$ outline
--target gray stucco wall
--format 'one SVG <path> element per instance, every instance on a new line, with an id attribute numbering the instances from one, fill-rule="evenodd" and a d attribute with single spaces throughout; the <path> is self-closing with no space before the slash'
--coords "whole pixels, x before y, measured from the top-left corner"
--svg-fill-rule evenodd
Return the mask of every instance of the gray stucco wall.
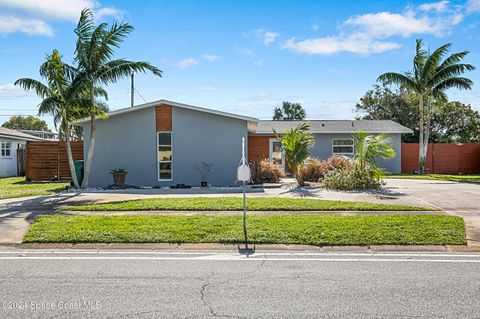
<path id="1" fill-rule="evenodd" d="M 112 177 L 109 173 L 112 168 L 125 168 L 128 172 L 126 179 L 126 184 L 141 186 L 165 186 L 183 183 L 195 186 L 200 185 L 200 176 L 196 166 L 204 161 L 213 163 L 211 174 L 208 179 L 209 184 L 215 186 L 231 185 L 235 183 L 236 168 L 241 156 L 241 138 L 247 136 L 247 125 L 246 121 L 176 107 L 172 107 L 173 181 L 158 181 L 157 168 L 155 108 L 151 107 L 143 110 L 113 116 L 107 120 L 97 120 L 96 142 L 92 172 L 90 179 L 90 186 L 104 186 L 112 184 Z M 85 158 L 88 151 L 89 124 L 84 126 L 85 145 L 84 143 Z"/>
<path id="2" fill-rule="evenodd" d="M 200 176 L 196 166 L 204 161 L 213 163 L 211 174 L 208 179 L 208 183 L 215 186 L 230 185 L 234 185 L 236 178 L 236 171 L 241 155 L 241 141 L 242 137 L 247 137 L 247 123 L 246 121 L 195 111 L 175 107 L 172 109 L 173 127 L 173 170 L 174 180 L 172 184 L 183 183 L 193 185 L 200 185 Z"/>
<path id="3" fill-rule="evenodd" d="M 332 140 L 339 138 L 351 138 L 351 134 L 314 134 L 315 138 L 315 144 L 310 151 L 311 155 L 320 159 L 326 159 L 332 156 Z M 401 173 L 401 134 L 393 134 L 389 136 L 391 136 L 396 155 L 395 157 L 389 160 L 378 160 L 378 165 L 389 172 L 394 173 Z"/>
<path id="4" fill-rule="evenodd" d="M 113 182 L 112 177 L 109 173 L 112 168 L 123 168 L 127 170 L 126 183 L 132 185 L 156 185 L 157 176 L 156 165 L 156 135 L 155 108 L 149 108 L 141 110 L 113 116 L 105 120 L 96 120 L 96 141 L 92 171 L 89 185 L 97 187 L 109 185 Z M 84 158 L 86 158 L 88 151 L 88 145 L 90 129 L 88 124 L 84 126 Z"/>

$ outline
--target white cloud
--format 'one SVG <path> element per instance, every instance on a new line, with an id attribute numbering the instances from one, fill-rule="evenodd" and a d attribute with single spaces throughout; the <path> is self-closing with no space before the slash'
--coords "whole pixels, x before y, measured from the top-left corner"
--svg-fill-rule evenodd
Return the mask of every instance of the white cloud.
<path id="1" fill-rule="evenodd" d="M 197 59 L 193 58 L 186 58 L 186 59 L 179 61 L 181 62 L 176 63 L 176 66 L 181 69 L 186 69 L 192 66 L 196 66 L 199 63 Z"/>
<path id="2" fill-rule="evenodd" d="M 398 35 L 403 37 L 407 37 L 413 34 L 424 33 L 439 33 L 439 26 L 434 24 L 427 17 L 419 18 L 416 17 L 413 12 L 409 11 L 402 14 L 383 12 L 372 14 L 366 14 L 347 19 L 345 25 L 356 27 L 366 33 L 376 37 L 389 37 L 394 35 Z"/>
<path id="3" fill-rule="evenodd" d="M 467 13 L 471 13 L 480 12 L 480 0 L 470 0 L 467 2 L 466 9 Z"/>
<path id="4" fill-rule="evenodd" d="M 7 8 L 16 9 L 37 17 L 50 18 L 75 21 L 79 18 L 81 11 L 85 8 L 91 8 L 97 15 L 102 16 L 110 15 L 114 16 L 118 16 L 120 12 L 119 10 L 113 7 L 102 7 L 98 1 L 94 0 L 70 0 L 66 1 L 62 0 L 24 0 L 20 1 L 16 0 L 0 0 L 0 7 Z"/>
<path id="5" fill-rule="evenodd" d="M 265 46 L 267 46 L 272 43 L 276 41 L 276 40 L 279 36 L 279 34 L 275 32 L 267 31 L 261 28 L 254 30 L 254 32 L 255 36 L 262 41 Z"/>
<path id="6" fill-rule="evenodd" d="M 211 62 L 213 62 L 221 59 L 221 57 L 217 55 L 205 54 L 204 53 L 203 57 L 206 61 Z"/>
<path id="7" fill-rule="evenodd" d="M 36 35 L 53 36 L 54 33 L 51 27 L 43 21 L 35 19 L 24 19 L 16 17 L 6 17 L 0 16 L 0 34 L 9 34 L 19 32 L 24 33 L 28 35 Z"/>
<path id="8" fill-rule="evenodd" d="M 407 7 L 402 13 L 382 12 L 364 14 L 351 17 L 345 20 L 341 26 L 338 34 L 323 37 L 298 40 L 290 38 L 283 44 L 283 48 L 306 54 L 331 54 L 339 52 L 349 52 L 359 54 L 371 54 L 380 53 L 400 48 L 401 44 L 388 39 L 392 37 L 408 37 L 420 34 L 431 34 L 438 37 L 448 34 L 452 28 L 462 22 L 464 18 L 461 8 L 457 6 L 451 8 L 448 1 L 441 1 L 436 3 L 429 3 L 416 7 Z"/>
<path id="9" fill-rule="evenodd" d="M 13 85 L 15 84 L 7 83 L 9 84 L 0 85 L 0 98 L 14 98 L 32 96 L 33 94 L 34 93 L 25 90 L 18 86 Z"/>
<path id="10" fill-rule="evenodd" d="M 437 2 L 427 3 L 420 5 L 419 8 L 424 11 L 432 11 L 443 12 L 447 9 L 449 2 L 450 1 L 444 0 Z"/>
<path id="11" fill-rule="evenodd" d="M 253 51 L 254 50 L 248 49 L 243 49 L 239 51 L 240 54 L 245 56 L 249 56 L 253 57 L 255 55 Z"/>
<path id="12" fill-rule="evenodd" d="M 319 26 L 315 21 L 311 26 L 311 30 L 316 31 L 320 30 L 319 29 Z"/>
<path id="13" fill-rule="evenodd" d="M 102 7 L 98 1 L 94 0 L 71 0 L 67 1 L 61 0 L 24 0 L 20 1 L 12 0 L 0 0 L 0 19 L 2 23 L 2 28 L 0 32 L 5 34 L 17 32 L 25 33 L 31 35 L 40 35 L 53 36 L 53 28 L 47 23 L 51 20 L 63 20 L 77 22 L 81 12 L 85 8 L 89 8 L 94 12 L 95 18 L 98 20 L 107 16 L 112 16 L 119 19 L 122 15 L 122 12 L 114 7 Z"/>
<path id="14" fill-rule="evenodd" d="M 263 66 L 264 62 L 263 60 L 257 60 L 253 62 L 255 66 Z"/>
<path id="15" fill-rule="evenodd" d="M 314 54 L 331 54 L 343 51 L 360 54 L 365 54 L 380 53 L 391 50 L 396 49 L 401 47 L 401 45 L 395 42 L 375 41 L 371 39 L 367 36 L 362 34 L 355 34 L 345 38 L 341 38 L 334 36 L 319 38 L 309 39 L 301 41 L 297 41 L 293 38 L 289 39 L 283 46 L 284 49 L 291 49 L 297 52 L 311 55 Z"/>
<path id="16" fill-rule="evenodd" d="M 117 19 L 121 19 L 123 16 L 123 11 L 113 7 L 105 7 L 94 11 L 94 15 L 96 20 L 100 20 L 104 18 L 109 16 L 113 17 Z"/>

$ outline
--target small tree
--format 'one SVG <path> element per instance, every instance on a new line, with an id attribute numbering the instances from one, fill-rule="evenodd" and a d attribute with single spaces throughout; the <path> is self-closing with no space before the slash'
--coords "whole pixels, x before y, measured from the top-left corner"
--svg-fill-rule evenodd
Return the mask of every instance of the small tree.
<path id="1" fill-rule="evenodd" d="M 3 127 L 16 130 L 30 130 L 50 132 L 47 123 L 43 120 L 35 116 L 30 115 L 28 116 L 12 116 L 9 120 L 2 124 L 2 128 Z"/>
<path id="2" fill-rule="evenodd" d="M 354 159 L 355 161 L 355 169 L 368 174 L 372 177 L 379 179 L 383 177 L 384 173 L 377 165 L 376 161 L 378 158 L 387 159 L 393 158 L 396 154 L 392 146 L 391 138 L 384 134 L 370 135 L 363 131 L 361 131 L 353 135 L 355 151 Z"/>
<path id="3" fill-rule="evenodd" d="M 298 183 L 303 184 L 299 176 L 299 169 L 309 157 L 309 150 L 314 144 L 314 136 L 309 132 L 310 126 L 306 123 L 302 123 L 296 127 L 287 130 L 280 136 L 274 129 L 274 133 L 281 142 L 285 155 L 286 160 L 291 169 Z"/>
<path id="4" fill-rule="evenodd" d="M 293 103 L 285 101 L 283 101 L 281 107 L 277 107 L 274 109 L 274 113 L 273 120 L 303 120 L 306 118 L 306 114 L 304 109 L 303 108 L 300 103 Z"/>

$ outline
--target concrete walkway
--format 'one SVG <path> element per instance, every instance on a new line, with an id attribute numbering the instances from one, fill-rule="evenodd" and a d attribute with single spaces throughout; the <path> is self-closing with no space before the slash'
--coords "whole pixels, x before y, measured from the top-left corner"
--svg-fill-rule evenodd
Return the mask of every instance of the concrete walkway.
<path id="1" fill-rule="evenodd" d="M 480 207 L 479 203 L 480 185 L 442 181 L 415 180 L 401 179 L 389 179 L 384 191 L 380 193 L 350 192 L 339 192 L 320 189 L 267 189 L 263 192 L 250 193 L 248 197 L 301 197 L 332 200 L 357 201 L 362 202 L 423 206 L 439 208 L 447 213 L 464 217 L 468 227 L 467 234 L 470 243 L 480 243 Z M 41 197 L 36 197 L 0 200 L 0 243 L 16 243 L 21 242 L 29 224 L 37 216 L 43 214 L 53 214 L 55 210 L 63 207 L 80 205 L 91 203 L 160 197 L 207 197 L 230 196 L 243 196 L 238 193 L 230 193 L 214 194 L 208 191 L 191 194 L 187 192 L 168 192 L 164 190 L 138 190 L 131 192 L 70 193 Z"/>

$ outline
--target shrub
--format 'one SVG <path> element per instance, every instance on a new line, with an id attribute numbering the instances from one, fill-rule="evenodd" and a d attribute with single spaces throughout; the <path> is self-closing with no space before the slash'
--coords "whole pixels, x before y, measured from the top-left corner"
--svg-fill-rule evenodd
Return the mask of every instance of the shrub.
<path id="1" fill-rule="evenodd" d="M 311 159 L 307 161 L 305 165 L 304 165 L 298 169 L 298 179 L 300 183 L 309 182 L 318 182 L 322 177 L 323 179 L 323 175 L 321 172 L 322 162 L 316 159 Z"/>
<path id="2" fill-rule="evenodd" d="M 312 159 L 308 160 L 306 164 L 299 169 L 299 179 L 303 182 L 319 182 L 327 173 L 336 169 L 345 169 L 349 170 L 353 169 L 352 161 L 350 158 L 341 156 L 334 156 L 320 162 L 318 159 Z"/>
<path id="3" fill-rule="evenodd" d="M 367 171 L 362 170 L 346 169 L 336 169 L 329 172 L 324 176 L 323 182 L 323 186 L 328 189 L 343 190 L 358 190 L 377 189 L 383 185 L 382 181 L 371 176 L 371 174 Z"/>
<path id="4" fill-rule="evenodd" d="M 264 160 L 257 162 L 250 163 L 252 179 L 253 183 L 257 184 L 262 183 L 276 183 L 280 181 L 280 178 L 285 177 L 285 173 L 274 164 L 269 161 L 268 159 L 264 159 Z"/>

